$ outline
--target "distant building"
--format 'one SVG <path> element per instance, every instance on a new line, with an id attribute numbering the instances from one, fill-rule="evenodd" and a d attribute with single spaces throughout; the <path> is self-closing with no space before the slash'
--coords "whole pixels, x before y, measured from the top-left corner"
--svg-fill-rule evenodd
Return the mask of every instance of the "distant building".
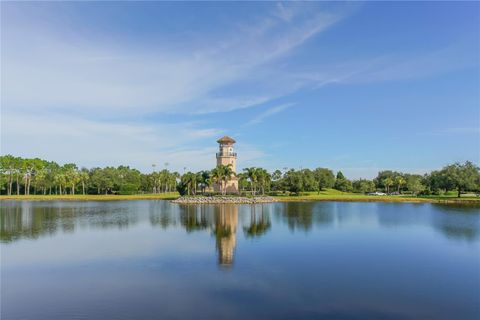
<path id="1" fill-rule="evenodd" d="M 233 146 L 236 142 L 232 137 L 225 136 L 217 140 L 217 143 L 219 143 L 219 152 L 216 153 L 217 166 L 222 165 L 230 165 L 234 173 L 236 173 L 236 165 L 237 155 L 234 151 Z M 232 193 L 236 194 L 239 193 L 238 182 L 238 178 L 233 175 L 226 185 L 226 192 L 232 194 Z M 214 184 L 214 189 L 216 192 L 220 192 L 220 184 Z"/>

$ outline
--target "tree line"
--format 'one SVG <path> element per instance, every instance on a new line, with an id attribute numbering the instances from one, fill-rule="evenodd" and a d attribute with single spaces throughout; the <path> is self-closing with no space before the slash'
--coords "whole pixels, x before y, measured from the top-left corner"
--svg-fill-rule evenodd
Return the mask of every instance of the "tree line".
<path id="1" fill-rule="evenodd" d="M 8 155 L 0 156 L 0 194 L 8 195 L 53 194 L 119 194 L 160 193 L 177 191 L 181 194 L 195 195 L 201 193 L 211 192 L 213 184 L 219 184 L 221 194 L 226 194 L 226 185 L 234 176 L 238 179 L 240 192 L 254 195 L 263 194 L 282 193 L 299 194 L 303 192 L 318 192 L 331 188 L 345 192 L 368 193 L 379 191 L 389 194 L 434 195 L 455 191 L 459 197 L 464 192 L 480 192 L 480 168 L 470 161 L 451 164 L 423 175 L 399 172 L 390 170 L 380 171 L 373 180 L 365 179 L 349 180 L 341 171 L 335 172 L 328 168 L 276 170 L 270 173 L 265 168 L 254 167 L 246 168 L 235 174 L 230 166 L 219 166 L 213 169 L 196 172 L 186 172 L 182 174 L 165 169 L 148 173 L 143 173 L 129 166 L 82 168 L 73 163 L 62 164 L 37 158 L 29 159 Z"/>
<path id="2" fill-rule="evenodd" d="M 295 170 L 291 169 L 282 174 L 279 170 L 275 171 L 272 175 L 273 180 L 271 186 L 272 190 L 285 192 L 288 191 L 297 194 L 302 192 L 313 191 L 319 192 L 328 188 L 332 188 L 344 192 L 369 193 L 381 191 L 387 194 L 400 194 L 407 193 L 415 196 L 420 195 L 438 195 L 446 193 L 450 191 L 456 191 L 458 197 L 465 192 L 480 192 L 480 168 L 471 162 L 467 161 L 464 163 L 456 163 L 448 165 L 439 170 L 432 171 L 423 175 L 400 172 L 389 170 L 380 171 L 375 178 L 371 180 L 366 179 L 348 180 L 340 170 L 335 175 L 332 170 L 325 168 Z"/>

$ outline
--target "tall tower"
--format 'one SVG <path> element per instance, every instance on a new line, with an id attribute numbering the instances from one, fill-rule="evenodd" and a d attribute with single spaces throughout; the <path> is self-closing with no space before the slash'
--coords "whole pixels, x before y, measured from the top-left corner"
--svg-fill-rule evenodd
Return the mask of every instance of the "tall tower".
<path id="1" fill-rule="evenodd" d="M 232 137 L 225 136 L 217 140 L 219 144 L 219 152 L 216 153 L 217 166 L 222 165 L 230 165 L 234 173 L 236 173 L 236 165 L 237 155 L 234 151 L 233 146 L 236 142 Z M 226 189 L 227 193 L 238 193 L 238 178 L 234 175 L 226 185 Z M 216 184 L 214 186 L 214 190 L 218 192 L 220 191 L 220 186 Z"/>

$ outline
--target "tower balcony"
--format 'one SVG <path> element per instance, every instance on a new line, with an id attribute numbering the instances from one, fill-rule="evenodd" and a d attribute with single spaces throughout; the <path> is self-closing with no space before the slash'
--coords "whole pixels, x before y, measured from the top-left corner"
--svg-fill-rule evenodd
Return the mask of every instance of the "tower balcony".
<path id="1" fill-rule="evenodd" d="M 237 157 L 237 153 L 233 152 L 219 152 L 217 153 L 216 154 L 217 159 L 219 157 Z"/>

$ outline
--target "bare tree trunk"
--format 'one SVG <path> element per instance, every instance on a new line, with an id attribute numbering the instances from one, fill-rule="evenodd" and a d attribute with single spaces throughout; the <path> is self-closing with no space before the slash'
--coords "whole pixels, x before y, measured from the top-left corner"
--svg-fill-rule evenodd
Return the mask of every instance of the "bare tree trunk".
<path id="1" fill-rule="evenodd" d="M 13 180 L 12 174 L 10 174 L 9 177 L 9 184 L 8 191 L 8 195 L 11 195 L 12 194 Z"/>
<path id="2" fill-rule="evenodd" d="M 16 181 L 16 187 L 17 195 L 21 194 L 20 193 L 20 191 L 19 180 L 18 175 L 17 174 Z"/>
<path id="3" fill-rule="evenodd" d="M 82 182 L 82 190 L 84 196 L 85 194 L 85 184 L 83 180 Z"/>

